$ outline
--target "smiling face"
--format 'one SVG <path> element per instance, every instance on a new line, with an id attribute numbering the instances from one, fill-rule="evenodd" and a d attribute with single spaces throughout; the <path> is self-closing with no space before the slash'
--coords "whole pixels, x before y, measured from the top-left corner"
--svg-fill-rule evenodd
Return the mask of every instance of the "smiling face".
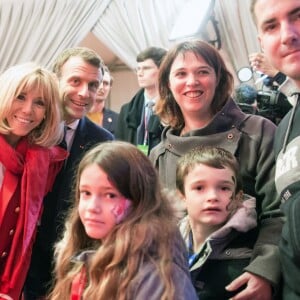
<path id="1" fill-rule="evenodd" d="M 79 187 L 80 197 L 78 211 L 82 223 L 88 236 L 91 238 L 99 240 L 103 239 L 111 232 L 115 225 L 122 221 L 128 213 L 131 205 L 131 202 L 123 196 L 109 180 L 107 175 L 96 163 L 89 165 L 82 171 L 80 178 Z"/>
<path id="2" fill-rule="evenodd" d="M 205 228 L 209 231 L 214 231 L 222 226 L 228 219 L 230 212 L 227 207 L 231 201 L 235 190 L 234 173 L 230 168 L 226 167 L 223 169 L 212 168 L 203 164 L 196 164 L 189 172 L 185 178 L 184 183 L 184 199 L 185 200 L 190 222 L 192 228 L 196 228 L 200 226 Z"/>
<path id="3" fill-rule="evenodd" d="M 186 53 L 178 55 L 171 66 L 169 78 L 169 87 L 174 97 L 182 112 L 185 121 L 191 117 L 197 116 L 197 118 L 202 118 L 206 119 L 211 117 L 213 113 L 212 112 L 211 106 L 214 96 L 217 83 L 216 75 L 213 68 L 207 64 L 205 60 L 201 56 L 197 56 L 192 52 L 186 52 Z"/>
<path id="4" fill-rule="evenodd" d="M 262 49 L 271 62 L 274 67 L 295 81 L 299 87 L 300 85 L 300 0 L 287 0 L 283 1 L 273 0 L 258 0 L 254 9 L 260 42 Z"/>
<path id="5" fill-rule="evenodd" d="M 102 80 L 102 76 L 100 68 L 98 68 L 86 62 L 81 58 L 81 57 L 71 56 L 65 63 L 61 68 L 60 85 L 61 92 L 63 96 L 63 103 L 65 118 L 68 124 L 77 119 L 81 119 L 89 111 L 93 104 L 96 98 L 97 89 L 98 89 L 100 81 Z"/>
<path id="6" fill-rule="evenodd" d="M 6 119 L 11 129 L 12 129 L 9 135 L 5 135 L 7 140 L 12 146 L 15 146 L 20 139 L 22 137 L 27 135 L 42 122 L 45 115 L 46 107 L 45 101 L 38 90 L 29 90 L 21 93 L 13 100 L 11 109 Z"/>

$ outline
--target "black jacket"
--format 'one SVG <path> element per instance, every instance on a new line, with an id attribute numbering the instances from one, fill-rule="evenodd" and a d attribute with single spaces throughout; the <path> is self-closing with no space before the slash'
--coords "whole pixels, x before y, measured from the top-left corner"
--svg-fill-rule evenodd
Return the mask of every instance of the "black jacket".
<path id="1" fill-rule="evenodd" d="M 115 129 L 117 125 L 117 122 L 119 114 L 114 111 L 111 110 L 107 108 L 104 108 L 103 113 L 103 125 L 102 127 L 106 129 L 112 133 L 113 134 L 115 134 Z"/>
<path id="2" fill-rule="evenodd" d="M 141 123 L 141 119 L 145 100 L 144 97 L 144 89 L 140 89 L 137 93 L 131 100 L 131 101 L 123 105 L 121 108 L 115 133 L 116 139 L 126 141 L 131 143 L 135 145 L 137 144 L 137 129 Z M 163 129 L 163 126 L 160 121 L 157 115 L 153 114 L 150 118 L 148 125 L 149 134 L 148 139 L 149 151 L 160 142 L 161 138 L 161 134 Z"/>
<path id="3" fill-rule="evenodd" d="M 275 137 L 274 147 L 276 158 L 276 164 L 275 181 L 277 190 L 281 197 L 282 209 L 286 217 L 286 221 L 283 227 L 281 240 L 279 246 L 282 265 L 284 282 L 283 287 L 283 299 L 288 300 L 300 299 L 300 211 L 300 153 L 299 149 L 300 141 L 300 110 L 299 101 L 296 105 L 285 117 L 278 126 Z"/>
<path id="4" fill-rule="evenodd" d="M 54 244 L 60 236 L 63 228 L 66 213 L 72 204 L 72 199 L 71 192 L 74 188 L 74 179 L 78 163 L 84 154 L 93 146 L 98 143 L 113 139 L 112 134 L 108 131 L 95 124 L 86 117 L 83 117 L 80 121 L 76 130 L 73 142 L 68 159 L 63 168 L 56 178 L 52 191 L 44 198 L 44 208 L 42 218 L 39 226 L 35 243 L 33 249 L 31 264 L 25 286 L 25 299 L 29 300 L 46 294 L 48 287 L 48 282 L 51 281 L 51 277 L 53 258 L 53 248 Z"/>

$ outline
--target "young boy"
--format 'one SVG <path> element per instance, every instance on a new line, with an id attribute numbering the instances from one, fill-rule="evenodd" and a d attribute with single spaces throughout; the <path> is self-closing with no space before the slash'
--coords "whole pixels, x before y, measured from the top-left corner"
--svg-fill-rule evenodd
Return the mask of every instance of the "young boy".
<path id="1" fill-rule="evenodd" d="M 189 265 L 193 283 L 198 295 L 199 299 L 229 299 L 242 290 L 232 292 L 226 291 L 226 286 L 243 273 L 243 270 L 249 263 L 256 237 L 253 230 L 256 226 L 256 220 L 255 199 L 248 196 L 243 196 L 238 164 L 235 157 L 229 152 L 220 148 L 202 147 L 193 149 L 185 155 L 178 161 L 176 177 L 176 186 L 186 206 L 187 216 L 181 220 L 179 226 L 189 252 Z"/>

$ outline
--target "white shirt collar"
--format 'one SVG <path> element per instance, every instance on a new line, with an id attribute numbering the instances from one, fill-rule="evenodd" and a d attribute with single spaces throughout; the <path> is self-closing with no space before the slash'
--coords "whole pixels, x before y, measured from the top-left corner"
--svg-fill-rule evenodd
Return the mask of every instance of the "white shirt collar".
<path id="1" fill-rule="evenodd" d="M 71 129 L 75 131 L 77 129 L 80 119 L 76 119 L 76 120 L 68 124 L 65 125 L 67 125 L 69 129 Z"/>
<path id="2" fill-rule="evenodd" d="M 145 92 L 144 93 L 145 105 L 146 107 L 146 104 L 150 101 L 154 101 L 152 102 L 156 103 L 157 96 L 153 98 L 152 99 L 147 96 Z"/>

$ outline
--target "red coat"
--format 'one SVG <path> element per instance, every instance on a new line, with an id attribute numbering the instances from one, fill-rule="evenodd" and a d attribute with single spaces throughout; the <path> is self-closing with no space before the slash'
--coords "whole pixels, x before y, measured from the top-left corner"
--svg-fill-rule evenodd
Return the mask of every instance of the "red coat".
<path id="1" fill-rule="evenodd" d="M 32 146 L 27 143 L 26 139 L 21 140 L 15 149 L 6 143 L 5 139 L 0 134 L 0 163 L 4 166 L 5 170 L 4 176 L 0 193 L 0 300 L 1 298 L 1 293 L 9 296 L 14 299 L 19 299 L 30 263 L 31 253 L 37 226 L 42 210 L 43 197 L 51 190 L 55 177 L 61 168 L 64 160 L 67 156 L 67 152 L 59 147 L 45 148 L 38 146 Z"/>

